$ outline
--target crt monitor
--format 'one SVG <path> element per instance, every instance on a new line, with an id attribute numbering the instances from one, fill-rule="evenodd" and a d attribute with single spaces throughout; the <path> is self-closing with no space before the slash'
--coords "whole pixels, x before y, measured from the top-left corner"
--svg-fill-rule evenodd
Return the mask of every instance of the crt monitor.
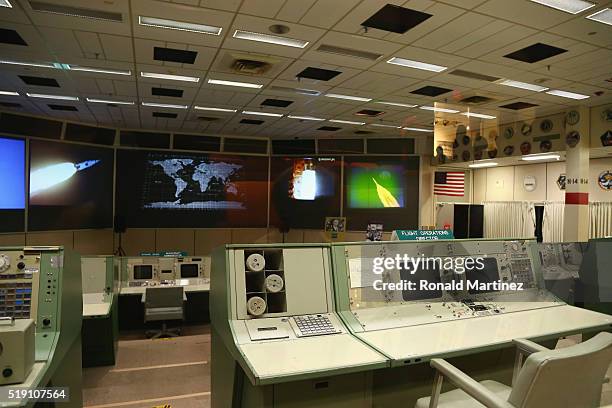
<path id="1" fill-rule="evenodd" d="M 420 281 L 425 281 L 429 283 L 439 284 L 441 282 L 440 271 L 437 264 L 429 265 L 420 264 L 415 267 L 413 263 L 408 263 L 405 267 L 400 269 L 400 276 L 403 281 L 414 282 L 416 288 L 412 289 L 407 288 L 402 291 L 402 297 L 404 301 L 411 301 L 441 298 L 443 294 L 441 290 L 436 287 L 434 290 L 425 289 L 421 289 Z"/>
<path id="2" fill-rule="evenodd" d="M 195 263 L 186 263 L 180 265 L 180 275 L 182 279 L 191 278 L 198 278 L 199 276 L 199 265 Z"/>
<path id="3" fill-rule="evenodd" d="M 153 277 L 153 265 L 147 264 L 143 264 L 141 265 L 133 265 L 133 280 L 151 280 Z"/>
<path id="4" fill-rule="evenodd" d="M 466 281 L 478 284 L 483 284 L 496 282 L 500 280 L 499 271 L 497 261 L 497 259 L 493 257 L 483 258 L 483 265 L 482 269 L 479 269 L 475 266 L 471 268 L 466 268 Z M 496 290 L 479 289 L 478 287 L 474 287 L 467 290 L 471 294 L 476 294 L 492 292 L 496 292 Z"/>

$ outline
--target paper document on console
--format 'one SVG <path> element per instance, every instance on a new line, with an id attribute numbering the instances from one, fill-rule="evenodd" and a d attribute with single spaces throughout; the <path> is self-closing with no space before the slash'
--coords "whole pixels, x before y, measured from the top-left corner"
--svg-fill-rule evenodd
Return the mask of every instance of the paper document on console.
<path id="1" fill-rule="evenodd" d="M 348 263 L 349 265 L 350 287 L 355 288 L 373 287 L 374 281 L 381 279 L 381 275 L 374 273 L 372 269 L 374 262 L 373 258 L 351 258 Z"/>

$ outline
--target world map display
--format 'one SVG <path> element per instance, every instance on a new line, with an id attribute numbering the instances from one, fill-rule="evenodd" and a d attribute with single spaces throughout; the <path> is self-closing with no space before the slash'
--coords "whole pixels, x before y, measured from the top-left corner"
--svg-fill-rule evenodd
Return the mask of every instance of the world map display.
<path id="1" fill-rule="evenodd" d="M 148 160 L 149 176 L 145 182 L 143 206 L 145 208 L 218 210 L 223 209 L 245 209 L 239 189 L 236 184 L 242 165 L 224 161 L 205 160 L 201 158 L 186 158 L 162 158 L 155 160 Z"/>

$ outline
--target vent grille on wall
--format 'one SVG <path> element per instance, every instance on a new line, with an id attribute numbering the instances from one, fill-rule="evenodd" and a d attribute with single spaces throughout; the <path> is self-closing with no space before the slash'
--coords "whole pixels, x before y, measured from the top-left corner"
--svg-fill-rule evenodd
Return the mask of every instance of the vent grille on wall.
<path id="1" fill-rule="evenodd" d="M 373 61 L 377 60 L 383 56 L 380 54 L 359 50 L 341 47 L 325 44 L 321 44 L 317 49 L 317 51 L 329 53 L 346 56 L 358 58 L 365 59 Z"/>
<path id="2" fill-rule="evenodd" d="M 55 4 L 39 1 L 31 1 L 29 3 L 33 11 L 46 12 L 56 14 L 101 20 L 117 22 L 121 22 L 123 21 L 121 13 L 108 12 L 99 10 L 95 10 L 84 8 Z"/>

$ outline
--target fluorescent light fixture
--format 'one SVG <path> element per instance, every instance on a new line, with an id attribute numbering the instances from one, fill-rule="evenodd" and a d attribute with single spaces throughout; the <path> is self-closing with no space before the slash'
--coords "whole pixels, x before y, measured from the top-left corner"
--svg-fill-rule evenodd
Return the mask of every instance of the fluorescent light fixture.
<path id="1" fill-rule="evenodd" d="M 420 132 L 428 132 L 430 133 L 434 131 L 431 129 L 416 128 L 412 127 L 402 127 L 403 130 L 415 131 Z"/>
<path id="2" fill-rule="evenodd" d="M 288 115 L 287 117 L 289 118 L 301 120 L 316 121 L 323 121 L 326 119 L 314 117 L 308 116 L 300 116 Z"/>
<path id="3" fill-rule="evenodd" d="M 530 155 L 522 156 L 520 160 L 527 161 L 550 160 L 559 160 L 561 155 L 557 154 L 535 154 L 534 155 Z"/>
<path id="4" fill-rule="evenodd" d="M 0 7 L 3 7 L 12 8 L 12 6 L 10 2 L 8 1 L 10 0 L 0 0 Z"/>
<path id="5" fill-rule="evenodd" d="M 392 57 L 386 62 L 390 64 L 398 65 L 411 68 L 429 71 L 437 72 L 441 72 L 447 69 L 447 67 L 412 60 L 396 57 Z"/>
<path id="6" fill-rule="evenodd" d="M 142 102 L 142 106 L 153 107 L 165 108 L 180 109 L 186 109 L 189 107 L 186 105 L 166 104 L 161 103 L 147 102 Z"/>
<path id="7" fill-rule="evenodd" d="M 590 15 L 585 18 L 608 25 L 612 25 L 612 9 L 610 8 L 606 8 Z"/>
<path id="8" fill-rule="evenodd" d="M 0 89 L 0 95 L 9 96 L 19 96 L 19 94 L 18 92 L 8 91 L 1 91 Z"/>
<path id="9" fill-rule="evenodd" d="M 481 114 L 472 112 L 463 112 L 459 114 L 469 117 L 474 117 L 484 119 L 494 119 L 497 117 L 495 116 L 485 114 Z"/>
<path id="10" fill-rule="evenodd" d="M 550 90 L 545 93 L 552 95 L 566 98 L 580 100 L 589 98 L 591 96 L 571 92 L 559 90 Z"/>
<path id="11" fill-rule="evenodd" d="M 371 123 L 368 125 L 372 126 L 381 127 L 389 128 L 393 128 L 400 129 L 401 127 L 402 126 L 390 125 L 378 123 Z"/>
<path id="12" fill-rule="evenodd" d="M 421 109 L 428 110 L 436 112 L 451 113 L 457 113 L 460 111 L 458 110 L 444 108 L 440 108 L 432 106 L 420 106 L 419 108 Z"/>
<path id="13" fill-rule="evenodd" d="M 75 65 L 65 64 L 66 68 L 73 71 L 77 71 L 90 72 L 106 74 L 125 75 L 130 75 L 132 74 L 131 70 L 121 70 L 102 68 L 86 67 Z"/>
<path id="14" fill-rule="evenodd" d="M 240 87 L 259 89 L 263 87 L 263 85 L 261 84 L 251 83 L 232 81 L 220 80 L 212 79 L 208 79 L 208 84 L 222 85 Z"/>
<path id="15" fill-rule="evenodd" d="M 31 93 L 27 93 L 25 94 L 29 97 L 35 98 L 50 99 L 63 100 L 78 101 L 79 99 L 78 97 L 72 96 L 53 95 L 45 94 Z"/>
<path id="16" fill-rule="evenodd" d="M 498 163 L 496 162 L 477 162 L 479 163 L 474 163 L 469 165 L 470 168 L 478 168 L 493 167 L 498 165 Z"/>
<path id="17" fill-rule="evenodd" d="M 139 16 L 139 24 L 145 26 L 149 26 L 170 29 L 193 32 L 214 35 L 220 35 L 222 28 L 220 27 L 206 25 L 186 22 L 165 19 L 152 17 Z"/>
<path id="18" fill-rule="evenodd" d="M 265 112 L 257 111 L 242 111 L 242 114 L 251 115 L 265 116 L 274 117 L 280 117 L 284 116 L 282 114 Z"/>
<path id="19" fill-rule="evenodd" d="M 329 120 L 329 122 L 345 124 L 356 125 L 365 125 L 365 122 L 361 122 L 344 120 Z"/>
<path id="20" fill-rule="evenodd" d="M 407 104 L 394 102 L 382 101 L 376 101 L 375 103 L 386 105 L 402 107 L 411 108 L 417 107 L 419 105 L 413 104 Z"/>
<path id="21" fill-rule="evenodd" d="M 252 32 L 240 30 L 236 30 L 232 37 L 239 39 L 261 42 L 298 48 L 304 48 L 310 43 L 307 41 L 299 40 L 285 37 Z"/>
<path id="22" fill-rule="evenodd" d="M 504 80 L 497 81 L 498 84 L 517 88 L 529 90 L 537 92 L 540 92 L 548 90 L 549 88 L 538 85 L 517 81 L 506 79 L 502 79 Z"/>
<path id="23" fill-rule="evenodd" d="M 23 62 L 8 60 L 0 60 L 0 64 L 7 64 L 11 65 L 28 66 L 46 68 L 56 68 L 58 67 L 51 63 L 41 63 L 27 62 Z"/>
<path id="24" fill-rule="evenodd" d="M 194 106 L 194 109 L 201 110 L 210 111 L 221 112 L 225 112 L 234 113 L 238 111 L 235 109 L 218 108 L 212 107 Z"/>
<path id="25" fill-rule="evenodd" d="M 368 102 L 372 100 L 371 98 L 360 97 L 340 94 L 329 93 L 324 95 L 327 97 L 351 100 L 364 102 Z"/>
<path id="26" fill-rule="evenodd" d="M 90 98 L 86 98 L 86 101 L 92 103 L 103 103 L 108 104 L 129 105 L 134 105 L 134 101 L 122 101 L 110 100 L 102 99 Z"/>
<path id="27" fill-rule="evenodd" d="M 149 78 L 180 81 L 191 82 L 195 82 L 195 83 L 199 82 L 200 78 L 196 77 L 176 75 L 158 73 L 146 72 L 141 72 L 141 76 L 145 78 Z"/>
<path id="28" fill-rule="evenodd" d="M 569 13 L 573 14 L 577 14 L 590 8 L 597 5 L 590 2 L 585 1 L 581 0 L 530 0 L 533 2 L 540 4 L 559 10 Z"/>

